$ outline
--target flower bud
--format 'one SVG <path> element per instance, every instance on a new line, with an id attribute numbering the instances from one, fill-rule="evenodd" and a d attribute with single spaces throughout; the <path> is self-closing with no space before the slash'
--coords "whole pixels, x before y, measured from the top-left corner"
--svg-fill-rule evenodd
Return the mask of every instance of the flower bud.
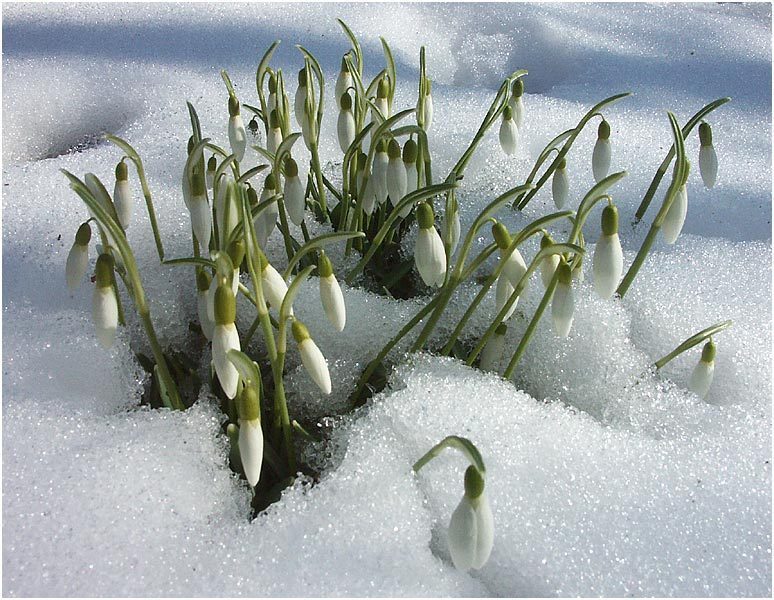
<path id="1" fill-rule="evenodd" d="M 246 148 L 247 140 L 245 127 L 239 109 L 239 101 L 232 95 L 229 99 L 229 113 L 230 115 L 228 127 L 228 133 L 229 141 L 232 151 L 239 163 L 243 160 Z"/>
<path id="2" fill-rule="evenodd" d="M 113 201 L 118 219 L 122 227 L 126 229 L 130 226 L 133 203 L 128 178 L 128 167 L 122 159 L 115 168 L 116 181 L 114 189 Z"/>
<path id="3" fill-rule="evenodd" d="M 299 226 L 304 219 L 305 204 L 304 187 L 298 175 L 298 167 L 296 161 L 288 156 L 285 162 L 285 173 L 286 177 L 283 191 L 285 207 L 292 222 Z"/>
<path id="4" fill-rule="evenodd" d="M 238 370 L 228 358 L 227 354 L 230 349 L 241 350 L 239 338 L 235 325 L 236 307 L 234 296 L 229 286 L 221 284 L 216 289 L 214 306 L 215 318 L 215 325 L 212 342 L 212 351 L 213 361 L 218 379 L 224 392 L 232 400 L 236 395 L 239 378 Z"/>
<path id="5" fill-rule="evenodd" d="M 678 190 L 674 199 L 663 221 L 661 229 L 665 240 L 667 244 L 674 244 L 681 232 L 687 215 L 688 204 L 687 189 L 684 183 Z"/>
<path id="6" fill-rule="evenodd" d="M 303 323 L 296 319 L 292 325 L 292 334 L 298 346 L 302 361 L 304 367 L 320 390 L 326 395 L 331 393 L 331 382 L 327 363 L 324 357 L 310 336 L 308 330 Z"/>
<path id="7" fill-rule="evenodd" d="M 203 268 L 197 271 L 197 311 L 202 331 L 207 340 L 212 340 L 215 324 L 214 319 L 209 317 L 208 310 L 208 294 L 212 281 L 210 276 Z M 214 316 L 214 304 L 213 306 L 213 318 Z"/>
<path id="8" fill-rule="evenodd" d="M 276 199 L 260 212 L 254 221 L 258 243 L 261 248 L 265 250 L 267 245 L 268 240 L 275 227 L 279 214 L 279 210 Z M 276 178 L 272 172 L 266 178 L 264 184 L 264 188 L 259 201 L 263 202 L 276 195 Z"/>
<path id="9" fill-rule="evenodd" d="M 374 191 L 376 195 L 377 202 L 381 205 L 387 200 L 388 195 L 387 178 L 387 174 L 389 159 L 387 152 L 387 145 L 385 140 L 381 139 L 377 144 L 376 151 L 373 161 L 372 170 L 372 175 L 370 179 L 373 179 Z"/>
<path id="10" fill-rule="evenodd" d="M 407 176 L 405 167 L 401 157 L 401 150 L 397 141 L 393 139 L 390 142 L 388 148 L 388 162 L 386 175 L 388 195 L 393 206 L 397 205 L 400 200 L 405 196 L 407 187 Z"/>
<path id="11" fill-rule="evenodd" d="M 425 202 L 421 202 L 417 208 L 417 218 L 419 229 L 414 254 L 416 267 L 423 281 L 430 286 L 440 287 L 444 283 L 446 272 L 446 257 L 443 243 L 434 226 L 434 215 L 431 206 Z"/>
<path id="12" fill-rule="evenodd" d="M 189 205 L 189 210 L 194 233 L 202 248 L 206 251 L 209 247 L 211 232 L 211 210 L 207 200 L 204 177 L 202 173 L 194 172 L 191 184 L 191 195 Z"/>
<path id="13" fill-rule="evenodd" d="M 461 233 L 461 226 L 458 206 L 455 198 L 452 202 L 451 209 L 445 213 L 443 229 L 444 233 L 449 232 L 450 252 L 450 256 L 454 254 L 458 245 Z"/>
<path id="14" fill-rule="evenodd" d="M 609 171 L 611 160 L 611 147 L 609 139 L 610 133 L 610 127 L 607 121 L 603 119 L 598 128 L 598 136 L 597 141 L 594 147 L 592 158 L 592 171 L 596 182 L 600 181 L 606 177 Z"/>
<path id="15" fill-rule="evenodd" d="M 552 194 L 555 206 L 558 210 L 562 210 L 566 206 L 569 195 L 569 180 L 566 171 L 566 160 L 562 158 L 553 174 L 552 181 Z"/>
<path id="16" fill-rule="evenodd" d="M 448 535 L 449 550 L 455 567 L 462 571 L 467 571 L 472 568 L 477 569 L 482 568 L 489 558 L 493 545 L 493 516 L 484 489 L 484 481 L 482 475 L 471 465 L 465 473 L 465 494 L 452 515 L 449 526 Z"/>
<path id="17" fill-rule="evenodd" d="M 267 138 L 267 150 L 272 154 L 276 154 L 278 148 L 282 141 L 282 132 L 276 109 L 273 109 L 270 114 L 270 126 Z"/>
<path id="18" fill-rule="evenodd" d="M 266 301 L 279 312 L 283 301 L 288 290 L 288 287 L 285 281 L 279 273 L 268 261 L 265 256 L 259 255 L 262 269 L 261 274 L 262 289 Z M 293 315 L 292 306 L 288 314 Z"/>
<path id="19" fill-rule="evenodd" d="M 516 79 L 513 83 L 511 89 L 512 94 L 508 104 L 512 110 L 513 118 L 518 128 L 521 129 L 524 117 L 524 110 L 522 98 L 523 96 L 524 84 L 522 79 Z"/>
<path id="20" fill-rule="evenodd" d="M 602 216 L 602 235 L 597 243 L 594 253 L 592 267 L 594 278 L 594 285 L 597 292 L 602 298 L 608 299 L 613 296 L 620 280 L 623 270 L 623 255 L 618 232 L 618 212 L 615 206 L 611 205 L 604 208 Z"/>
<path id="21" fill-rule="evenodd" d="M 341 97 L 340 103 L 341 109 L 338 117 L 337 126 L 337 132 L 338 140 L 341 151 L 345 153 L 356 137 L 356 127 L 354 117 L 351 108 L 351 99 L 348 93 L 344 93 Z"/>
<path id="22" fill-rule="evenodd" d="M 220 177 L 215 203 L 215 210 L 218 226 L 218 233 L 221 245 L 224 245 L 237 225 L 240 219 L 240 209 L 237 200 L 237 190 L 235 180 L 230 176 L 224 175 Z"/>
<path id="23" fill-rule="evenodd" d="M 431 79 L 426 79 L 426 88 L 424 102 L 424 130 L 429 131 L 433 122 L 434 110 L 433 98 L 431 93 L 432 83 Z"/>
<path id="24" fill-rule="evenodd" d="M 501 273 L 497 280 L 495 299 L 495 311 L 497 315 L 506 304 L 515 290 L 515 288 L 505 274 Z M 503 317 L 503 321 L 507 321 L 513 314 L 518 304 L 518 297 Z"/>
<path id="25" fill-rule="evenodd" d="M 511 287 L 515 289 L 526 272 L 527 268 L 526 264 L 517 247 L 506 257 L 509 248 L 512 242 L 512 238 L 504 225 L 498 222 L 493 225 L 492 229 L 492 233 L 500 251 L 501 259 L 506 261 L 501 273 L 509 280 Z"/>
<path id="26" fill-rule="evenodd" d="M 552 281 L 554 274 L 560 262 L 560 256 L 557 254 L 553 254 L 546 257 L 541 261 L 540 270 L 541 268 L 541 279 L 544 286 L 547 289 Z M 541 239 L 540 246 L 542 250 L 554 243 L 550 236 L 544 235 Z"/>
<path id="27" fill-rule="evenodd" d="M 518 146 L 518 128 L 513 118 L 513 112 L 510 106 L 506 106 L 503 112 L 503 117 L 499 131 L 499 139 L 502 150 L 508 155 L 513 155 L 517 152 Z"/>
<path id="28" fill-rule="evenodd" d="M 329 258 L 321 251 L 318 267 L 320 296 L 324 311 L 328 319 L 337 331 L 342 331 L 346 323 L 346 310 L 343 295 L 339 285 L 333 272 L 332 264 Z"/>
<path id="29" fill-rule="evenodd" d="M 96 275 L 96 283 L 92 298 L 92 316 L 98 340 L 103 347 L 110 348 L 114 343 L 118 322 L 118 309 L 117 300 L 112 282 L 113 267 L 114 263 L 112 257 L 107 254 L 101 254 L 97 260 L 95 269 Z"/>
<path id="30" fill-rule="evenodd" d="M 236 296 L 238 290 L 240 266 L 245 258 L 245 247 L 244 242 L 241 238 L 230 243 L 227 252 L 234 267 L 231 283 L 231 287 L 233 295 Z"/>
<path id="31" fill-rule="evenodd" d="M 494 334 L 489 340 L 481 352 L 479 367 L 482 371 L 499 372 L 505 343 L 505 337 L 507 330 L 507 325 L 502 321 L 495 330 Z"/>
<path id="32" fill-rule="evenodd" d="M 701 359 L 693 371 L 689 383 L 689 389 L 696 394 L 702 399 L 705 399 L 711 386 L 714 374 L 714 361 L 716 353 L 716 347 L 711 338 L 705 345 L 703 349 Z"/>
<path id="33" fill-rule="evenodd" d="M 70 290 L 76 289 L 82 280 L 86 273 L 88 268 L 88 247 L 91 237 L 91 229 L 88 223 L 82 223 L 77 231 L 74 242 L 67 257 L 65 272 L 67 285 Z"/>
<path id="34" fill-rule="evenodd" d="M 305 115 L 305 109 L 307 93 L 306 69 L 302 68 L 298 74 L 298 87 L 295 94 L 294 101 L 294 112 L 298 125 L 303 128 L 303 124 Z"/>
<path id="35" fill-rule="evenodd" d="M 239 446 L 240 458 L 245 475 L 250 486 L 255 487 L 259 481 L 263 459 L 264 439 L 260 420 L 256 419 L 248 420 L 239 418 Z M 245 391 L 252 389 L 248 387 Z"/>
<path id="36" fill-rule="evenodd" d="M 213 187 L 215 174 L 217 170 L 217 159 L 215 155 L 210 157 L 207 163 L 206 176 L 206 184 L 207 188 L 211 190 Z"/>
<path id="37" fill-rule="evenodd" d="M 712 188 L 715 184 L 717 176 L 718 165 L 717 156 L 712 141 L 712 133 L 710 125 L 706 122 L 702 122 L 699 127 L 700 146 L 699 161 L 700 172 L 704 185 L 708 189 Z"/>
<path id="38" fill-rule="evenodd" d="M 353 79 L 346 61 L 346 55 L 342 58 L 340 71 L 335 86 L 335 94 L 337 98 L 341 98 L 347 91 L 350 87 L 353 87 Z"/>
<path id="39" fill-rule="evenodd" d="M 566 261 L 562 260 L 558 268 L 559 274 L 559 279 L 552 302 L 552 311 L 553 323 L 555 331 L 560 337 L 567 337 L 571 328 L 574 316 L 574 298 L 572 288 L 572 274 L 570 266 Z"/>

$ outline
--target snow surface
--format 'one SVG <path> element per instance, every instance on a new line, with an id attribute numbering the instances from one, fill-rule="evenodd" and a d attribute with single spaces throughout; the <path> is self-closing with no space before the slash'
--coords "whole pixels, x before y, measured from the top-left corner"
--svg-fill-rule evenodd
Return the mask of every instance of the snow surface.
<path id="1" fill-rule="evenodd" d="M 3 595 L 520 596 L 771 596 L 771 7 L 766 4 L 671 4 L 141 5 L 6 4 L 3 9 Z M 100 349 L 90 323 L 90 286 L 67 292 L 63 267 L 76 229 L 87 213 L 58 170 L 95 173 L 108 182 L 120 152 L 98 136 L 113 131 L 137 147 L 146 166 L 168 257 L 187 255 L 189 222 L 178 188 L 189 124 L 184 99 L 196 104 L 206 135 L 226 144 L 226 95 L 218 70 L 227 68 L 243 100 L 254 101 L 254 68 L 270 42 L 283 38 L 272 64 L 287 73 L 292 95 L 300 42 L 319 58 L 332 86 L 346 42 L 334 18 L 343 17 L 361 39 L 369 77 L 383 67 L 379 34 L 392 45 L 399 76 L 395 106 L 414 106 L 419 46 L 426 44 L 436 115 L 430 137 L 435 173 L 445 174 L 471 138 L 502 79 L 517 68 L 528 68 L 521 152 L 507 159 L 490 134 L 471 163 L 459 195 L 464 232 L 486 200 L 523 181 L 545 141 L 573 125 L 592 104 L 616 92 L 635 93 L 604 112 L 612 128 L 613 166 L 630 174 L 612 191 L 621 213 L 625 265 L 630 264 L 646 231 L 627 226 L 670 142 L 666 109 L 683 121 L 710 100 L 727 95 L 734 99 L 709 117 L 721 166 L 716 187 L 705 191 L 696 168 L 689 179 L 690 204 L 684 233 L 673 248 L 659 242 L 624 301 L 602 301 L 594 294 L 589 277 L 577 290 L 575 323 L 566 341 L 553 336 L 548 317 L 541 323 L 513 383 L 425 353 L 402 360 L 385 391 L 351 414 L 346 399 L 360 370 L 422 302 L 397 301 L 345 286 L 348 326 L 338 335 L 324 319 L 312 277 L 294 306 L 330 362 L 334 393 L 324 398 L 302 370 L 294 347 L 288 358 L 289 401 L 294 415 L 317 419 L 332 441 L 305 450 L 324 471 L 320 483 L 299 480 L 278 502 L 250 523 L 250 491 L 229 470 L 217 402 L 205 392 L 185 414 L 137 408 L 145 377 L 132 354 L 146 344 L 134 317 L 110 353 Z M 483 453 L 496 529 L 493 557 L 481 571 L 456 572 L 448 554 L 444 530 L 462 492 L 463 459 L 449 451 L 413 477 L 410 465 L 449 433 L 471 438 Z M 185 347 L 196 308 L 190 268 L 160 268 L 136 180 L 131 180 L 137 204 L 129 236 L 137 255 L 157 329 L 165 343 Z M 716 380 L 705 403 L 686 390 L 698 348 L 654 374 L 649 366 L 694 332 L 728 318 L 735 326 L 717 336 Z M 590 126 L 567 157 L 574 202 L 593 184 L 589 158 L 596 134 Z M 540 299 L 536 276 L 510 324 L 507 338 L 512 349 Z M 522 215 L 505 210 L 499 215 L 512 229 L 553 209 L 548 191 L 538 194 Z M 336 176 L 335 113 L 325 112 L 321 152 L 330 176 Z M 492 291 L 463 334 L 472 341 L 482 334 L 494 313 Z M 467 284 L 457 293 L 449 314 L 460 316 L 477 287 Z M 600 231 L 596 212 L 584 232 L 591 248 Z M 334 247 L 329 253 L 339 273 L 351 266 Z M 693 164 L 699 164 L 695 132 L 686 144 Z M 281 264 L 282 246 L 275 238 L 269 256 Z M 240 331 L 250 325 L 242 310 Z M 450 317 L 439 334 L 455 326 Z"/>

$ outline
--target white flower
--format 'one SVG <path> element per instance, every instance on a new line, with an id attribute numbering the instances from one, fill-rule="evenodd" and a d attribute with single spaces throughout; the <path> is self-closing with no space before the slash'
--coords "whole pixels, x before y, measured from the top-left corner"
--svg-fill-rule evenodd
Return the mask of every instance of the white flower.
<path id="1" fill-rule="evenodd" d="M 114 190 L 113 200 L 117 216 L 121 225 L 125 230 L 129 227 L 131 220 L 133 203 L 132 198 L 131 191 L 128 180 L 128 169 L 125 161 L 120 161 L 115 169 L 116 179 Z"/>
<path id="2" fill-rule="evenodd" d="M 67 285 L 70 290 L 76 289 L 83 279 L 88 269 L 88 245 L 91 238 L 91 229 L 88 223 L 82 223 L 76 234 L 75 239 L 67 258 L 65 272 Z"/>
<path id="3" fill-rule="evenodd" d="M 522 79 L 516 79 L 512 85 L 512 93 L 509 101 L 509 105 L 512 111 L 514 121 L 519 129 L 522 128 L 524 117 L 524 106 L 522 100 L 524 85 Z"/>
<path id="4" fill-rule="evenodd" d="M 268 84 L 269 91 L 268 104 L 268 112 L 270 113 L 277 108 L 277 78 L 275 73 L 271 71 Z"/>
<path id="5" fill-rule="evenodd" d="M 512 116 L 512 111 L 509 105 L 505 107 L 499 131 L 499 139 L 502 150 L 508 155 L 512 155 L 516 153 L 518 148 L 518 128 Z"/>
<path id="6" fill-rule="evenodd" d="M 346 312 L 344 300 L 342 292 L 334 274 L 330 260 L 322 251 L 318 265 L 320 298 L 326 315 L 337 331 L 343 331 L 346 321 Z"/>
<path id="7" fill-rule="evenodd" d="M 405 167 L 401 157 L 401 150 L 397 141 L 393 139 L 390 142 L 388 148 L 388 162 L 386 172 L 387 191 L 392 205 L 395 206 L 405 196 L 407 187 L 407 177 Z"/>
<path id="8" fill-rule="evenodd" d="M 331 393 L 331 382 L 328 368 L 326 360 L 317 346 L 311 338 L 307 329 L 300 321 L 294 320 L 292 326 L 292 332 L 298 346 L 302 362 L 304 367 L 320 390 L 326 395 Z"/>
<path id="9" fill-rule="evenodd" d="M 263 249 L 265 249 L 270 235 L 273 231 L 279 215 L 279 209 L 276 199 L 260 212 L 254 221 L 259 246 Z M 259 202 L 263 202 L 276 195 L 276 180 L 273 174 L 270 173 L 267 177 L 264 184 L 264 189 L 261 195 Z"/>
<path id="10" fill-rule="evenodd" d="M 206 252 L 209 247 L 211 232 L 211 210 L 207 200 L 205 184 L 203 175 L 199 173 L 195 173 L 193 178 L 189 208 L 192 226 L 195 235 L 202 249 Z"/>
<path id="11" fill-rule="evenodd" d="M 344 57 L 342 57 L 341 68 L 335 86 L 335 97 L 340 98 L 347 92 L 349 88 L 353 87 L 353 79 L 348 66 Z"/>
<path id="12" fill-rule="evenodd" d="M 688 201 L 686 185 L 684 183 L 679 189 L 666 215 L 662 224 L 662 230 L 665 241 L 669 244 L 674 244 L 681 232 L 686 218 L 688 206 Z"/>
<path id="13" fill-rule="evenodd" d="M 714 360 L 716 352 L 715 344 L 710 340 L 705 345 L 703 349 L 701 359 L 692 372 L 689 383 L 689 389 L 696 394 L 702 399 L 705 399 L 711 386 L 714 374 Z"/>
<path id="14" fill-rule="evenodd" d="M 502 359 L 505 342 L 505 335 L 507 331 L 507 327 L 505 323 L 500 323 L 481 352 L 479 367 L 482 371 L 499 372 Z"/>
<path id="15" fill-rule="evenodd" d="M 345 93 L 339 97 L 340 99 L 340 110 L 337 123 L 337 131 L 338 141 L 341 151 L 345 153 L 356 137 L 356 127 L 354 117 L 351 108 L 352 101 L 349 93 Z"/>
<path id="16" fill-rule="evenodd" d="M 417 143 L 412 139 L 408 139 L 404 145 L 403 150 L 403 162 L 406 173 L 406 187 L 405 196 L 417 190 L 418 182 L 418 175 L 416 163 L 417 161 L 418 148 Z M 409 204 L 400 210 L 399 217 L 405 218 L 410 214 L 413 208 L 413 204 Z"/>
<path id="17" fill-rule="evenodd" d="M 417 220 L 419 224 L 419 230 L 414 253 L 416 268 L 426 285 L 438 287 L 443 286 L 446 270 L 446 258 L 443 243 L 434 226 L 434 217 L 432 209 L 426 202 L 421 202 L 417 210 Z"/>
<path id="18" fill-rule="evenodd" d="M 232 151 L 235 156 L 237 161 L 241 162 L 244 157 L 247 141 L 245 127 L 240 112 L 239 101 L 234 97 L 229 97 L 229 113 L 230 115 L 228 127 L 228 133 L 229 141 Z"/>
<path id="19" fill-rule="evenodd" d="M 289 157 L 285 163 L 285 174 L 286 176 L 283 193 L 285 206 L 289 217 L 294 224 L 299 225 L 304 220 L 305 202 L 304 194 L 305 190 L 303 185 L 298 175 L 298 169 L 296 161 Z"/>
<path id="20" fill-rule="evenodd" d="M 712 188 L 715 184 L 717 176 L 718 162 L 716 153 L 712 143 L 712 134 L 711 129 L 708 123 L 702 122 L 699 127 L 700 144 L 699 163 L 701 177 L 706 188 Z"/>
<path id="21" fill-rule="evenodd" d="M 97 258 L 96 269 L 96 284 L 93 292 L 92 303 L 92 317 L 98 340 L 103 347 L 109 348 L 113 345 L 118 324 L 118 306 L 114 288 L 112 284 L 113 259 L 108 254 L 102 254 Z"/>
<path id="22" fill-rule="evenodd" d="M 364 212 L 369 216 L 373 214 L 376 203 L 376 195 L 374 191 L 374 178 L 371 174 L 366 183 L 365 188 L 362 192 L 363 196 L 362 207 Z"/>
<path id="23" fill-rule="evenodd" d="M 604 119 L 600 124 L 598 130 L 598 137 L 593 150 L 592 161 L 592 171 L 596 182 L 599 182 L 607 176 L 610 167 L 611 159 L 611 147 L 609 139 L 610 131 L 610 126 Z"/>
<path id="24" fill-rule="evenodd" d="M 444 232 L 449 231 L 450 239 L 450 256 L 454 254 L 458 245 L 461 233 L 461 227 L 459 213 L 456 202 L 455 200 L 453 209 L 449 212 L 445 213 L 444 218 Z"/>
<path id="25" fill-rule="evenodd" d="M 238 421 L 239 425 L 239 448 L 240 456 L 244 472 L 249 484 L 253 487 L 257 484 L 260 478 L 263 457 L 264 443 L 264 439 L 260 419 L 245 420 L 240 418 Z"/>
<path id="26" fill-rule="evenodd" d="M 495 309 L 497 314 L 501 311 L 515 290 L 508 278 L 504 273 L 501 273 L 497 280 L 496 293 L 495 297 L 496 305 Z M 514 312 L 518 303 L 518 296 L 512 305 L 503 317 L 503 321 L 508 320 Z"/>
<path id="27" fill-rule="evenodd" d="M 270 114 L 270 126 L 267 138 L 267 150 L 272 154 L 276 154 L 278 148 L 282 142 L 283 138 L 278 116 L 276 110 L 272 110 Z"/>
<path id="28" fill-rule="evenodd" d="M 387 119 L 390 117 L 390 113 L 388 100 L 389 90 L 389 84 L 386 77 L 382 77 L 377 87 L 377 96 L 375 100 L 375 105 L 381 114 L 381 118 L 376 111 L 377 110 L 372 109 L 372 121 L 374 125 L 373 129 L 381 123 L 382 119 Z"/>
<path id="29" fill-rule="evenodd" d="M 288 290 L 288 286 L 278 271 L 263 257 L 261 257 L 262 269 L 261 275 L 262 291 L 267 302 L 279 312 L 283 301 Z M 292 315 L 293 311 L 291 306 L 289 314 Z"/>
<path id="30" fill-rule="evenodd" d="M 305 113 L 305 109 L 307 93 L 306 71 L 303 67 L 298 74 L 298 85 L 294 99 L 294 112 L 296 120 L 299 126 L 303 128 L 303 124 Z"/>
<path id="31" fill-rule="evenodd" d="M 494 525 L 492 513 L 484 489 L 483 479 L 472 465 L 465 473 L 465 494 L 452 515 L 449 526 L 448 535 L 448 542 L 452 561 L 457 569 L 464 571 L 482 568 L 490 556 L 494 539 Z M 469 480 L 477 477 L 480 483 L 469 484 Z M 468 476 L 473 470 L 476 475 Z"/>
<path id="32" fill-rule="evenodd" d="M 623 270 L 623 255 L 618 232 L 618 212 L 616 206 L 610 205 L 604 208 L 602 216 L 602 235 L 597 243 L 593 258 L 592 269 L 594 277 L 594 285 L 597 292 L 601 297 L 607 299 L 613 296 L 620 280 Z"/>
<path id="33" fill-rule="evenodd" d="M 556 270 L 560 262 L 560 257 L 555 253 L 544 258 L 541 262 L 540 268 L 541 272 L 541 280 L 545 288 L 548 288 Z M 548 235 L 544 235 L 541 239 L 541 250 L 553 244 L 553 240 Z"/>
<path id="34" fill-rule="evenodd" d="M 572 326 L 574 309 L 574 300 L 571 282 L 572 282 L 572 274 L 569 266 L 566 262 L 562 262 L 558 267 L 559 273 L 559 280 L 552 301 L 552 311 L 553 323 L 555 331 L 560 337 L 567 337 Z"/>
<path id="35" fill-rule="evenodd" d="M 507 229 L 503 224 L 498 222 L 493 225 L 492 230 L 492 234 L 498 247 L 500 252 L 501 260 L 505 260 L 505 264 L 501 271 L 501 275 L 505 275 L 514 289 L 517 286 L 524 275 L 527 271 L 527 266 L 518 248 L 514 248 L 512 252 L 506 256 L 508 250 L 512 243 L 512 239 Z"/>
<path id="36" fill-rule="evenodd" d="M 212 190 L 214 183 L 215 174 L 217 170 L 217 159 L 213 154 L 208 161 L 205 179 L 207 189 Z"/>
<path id="37" fill-rule="evenodd" d="M 424 104 L 424 130 L 429 131 L 433 122 L 434 108 L 431 92 L 432 86 L 432 81 L 426 78 L 426 86 Z M 419 112 L 417 106 L 417 114 Z"/>
<path id="38" fill-rule="evenodd" d="M 215 209 L 221 246 L 224 245 L 239 222 L 240 209 L 236 200 L 236 192 L 235 183 L 232 177 L 228 175 L 222 175 L 217 183 L 217 193 L 215 199 Z"/>
<path id="39" fill-rule="evenodd" d="M 569 180 L 566 171 L 566 161 L 563 157 L 553 174 L 552 181 L 552 194 L 554 203 L 557 209 L 561 210 L 566 206 L 569 195 Z"/>
<path id="40" fill-rule="evenodd" d="M 387 144 L 383 138 L 377 143 L 376 152 L 373 159 L 372 174 L 369 179 L 373 179 L 373 185 L 377 201 L 380 205 L 384 203 L 388 197 L 387 176 L 387 170 L 389 162 L 389 158 L 387 152 Z"/>
<path id="41" fill-rule="evenodd" d="M 239 374 L 236 368 L 227 355 L 228 351 L 233 349 L 241 350 L 239 337 L 234 323 L 236 308 L 235 299 L 230 287 L 221 283 L 217 289 L 215 296 L 215 326 L 212 341 L 212 357 L 218 379 L 224 392 L 232 400 L 236 395 L 239 378 Z"/>

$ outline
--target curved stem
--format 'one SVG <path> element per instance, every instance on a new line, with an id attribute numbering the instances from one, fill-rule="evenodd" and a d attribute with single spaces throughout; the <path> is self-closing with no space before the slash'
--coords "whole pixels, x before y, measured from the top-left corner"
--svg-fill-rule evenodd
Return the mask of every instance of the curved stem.
<path id="1" fill-rule="evenodd" d="M 687 339 L 671 352 L 655 362 L 654 365 L 659 370 L 676 357 L 714 335 L 732 326 L 732 321 L 728 320 L 716 324 L 705 329 L 695 334 Z"/>
<path id="2" fill-rule="evenodd" d="M 457 436 L 448 436 L 432 448 L 415 463 L 412 468 L 414 472 L 417 472 L 431 460 L 436 457 L 446 448 L 454 448 L 462 452 L 470 462 L 479 472 L 483 476 L 486 472 L 486 468 L 482 457 L 476 446 L 466 438 Z"/>

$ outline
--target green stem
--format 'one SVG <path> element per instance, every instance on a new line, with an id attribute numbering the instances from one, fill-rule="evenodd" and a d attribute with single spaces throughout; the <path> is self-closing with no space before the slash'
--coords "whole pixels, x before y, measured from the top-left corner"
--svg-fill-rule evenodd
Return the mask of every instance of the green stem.
<path id="1" fill-rule="evenodd" d="M 436 445 L 418 460 L 412 467 L 413 471 L 417 472 L 431 460 L 436 457 L 446 448 L 454 448 L 462 452 L 470 462 L 479 472 L 483 476 L 486 472 L 486 468 L 482 457 L 475 445 L 466 438 L 455 436 L 448 436 Z"/>
<path id="2" fill-rule="evenodd" d="M 659 370 L 676 357 L 714 335 L 732 326 L 732 320 L 728 320 L 709 327 L 695 334 L 683 342 L 671 352 L 655 362 L 654 365 Z"/>

